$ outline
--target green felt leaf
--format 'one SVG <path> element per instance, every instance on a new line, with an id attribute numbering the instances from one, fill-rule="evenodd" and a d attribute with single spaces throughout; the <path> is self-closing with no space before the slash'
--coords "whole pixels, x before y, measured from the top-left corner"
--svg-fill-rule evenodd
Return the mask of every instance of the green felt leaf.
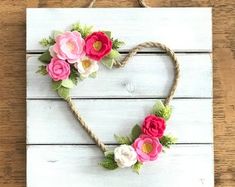
<path id="1" fill-rule="evenodd" d="M 139 174 L 141 169 L 142 169 L 143 165 L 143 164 L 137 161 L 132 167 L 133 171 L 137 173 L 138 174 Z"/>
<path id="2" fill-rule="evenodd" d="M 103 154 L 105 154 L 105 158 L 115 159 L 114 158 L 114 152 L 112 151 L 107 151 Z"/>
<path id="3" fill-rule="evenodd" d="M 62 81 L 52 81 L 52 89 L 55 91 L 59 89 L 61 87 Z"/>
<path id="4" fill-rule="evenodd" d="M 93 72 L 93 73 L 89 75 L 89 77 L 94 78 L 96 78 L 97 74 L 97 72 Z"/>
<path id="5" fill-rule="evenodd" d="M 130 145 L 132 144 L 132 142 L 130 138 L 131 137 L 126 136 L 122 136 L 114 135 L 114 137 L 117 142 L 117 143 L 121 144 L 125 144 Z"/>
<path id="6" fill-rule="evenodd" d="M 120 48 L 121 46 L 125 44 L 124 42 L 117 39 L 113 40 L 113 43 L 112 48 L 116 50 Z"/>
<path id="7" fill-rule="evenodd" d="M 141 127 L 137 124 L 132 128 L 131 135 L 133 141 L 138 138 L 141 133 Z"/>
<path id="8" fill-rule="evenodd" d="M 163 101 L 157 101 L 155 105 L 153 107 L 153 114 L 155 114 L 157 116 L 164 118 L 166 120 L 168 120 L 170 117 L 172 112 L 172 108 L 170 106 L 166 106 L 161 102 Z"/>
<path id="9" fill-rule="evenodd" d="M 62 86 L 60 86 L 57 91 L 58 91 L 58 95 L 62 98 L 66 100 L 67 98 L 68 100 L 69 94 L 69 90 L 70 92 L 69 88 L 66 88 Z"/>
<path id="10" fill-rule="evenodd" d="M 74 85 L 77 85 L 79 81 L 79 74 L 77 70 L 78 69 L 75 69 L 72 65 L 71 67 L 71 73 L 69 79 L 71 79 Z"/>
<path id="11" fill-rule="evenodd" d="M 69 88 L 73 88 L 74 86 L 74 84 L 72 80 L 70 79 L 65 79 L 67 80 L 63 80 L 61 84 L 63 87 Z"/>
<path id="12" fill-rule="evenodd" d="M 36 72 L 36 73 L 40 73 L 42 75 L 47 75 L 48 73 L 46 69 L 46 66 L 42 65 L 40 66 L 39 66 L 37 71 Z"/>
<path id="13" fill-rule="evenodd" d="M 112 49 L 110 53 L 109 53 L 107 57 L 111 59 L 118 59 L 116 58 L 120 57 L 120 53 L 116 50 Z"/>
<path id="14" fill-rule="evenodd" d="M 170 148 L 170 146 L 176 143 L 177 139 L 174 137 L 170 135 L 166 135 L 164 136 L 160 139 L 160 143 L 166 148 Z"/>
<path id="15" fill-rule="evenodd" d="M 59 35 L 63 33 L 64 32 L 58 31 L 53 31 L 53 37 L 54 39 Z"/>
<path id="16" fill-rule="evenodd" d="M 101 31 L 104 32 L 110 39 L 111 37 L 111 31 Z"/>
<path id="17" fill-rule="evenodd" d="M 110 154 L 106 155 L 104 159 L 100 162 L 100 165 L 105 168 L 111 170 L 117 169 L 118 167 L 118 166 L 114 159 L 114 154 Z"/>
<path id="18" fill-rule="evenodd" d="M 84 38 L 90 34 L 91 34 L 93 26 L 92 28 L 92 26 L 82 25 L 79 23 L 75 23 L 77 24 L 73 24 L 72 27 L 71 31 L 75 31 L 79 32 L 82 36 Z"/>
<path id="19" fill-rule="evenodd" d="M 47 64 L 50 63 L 52 57 L 51 56 L 49 50 L 46 51 L 42 54 L 39 56 L 39 60 L 42 62 Z"/>
<path id="20" fill-rule="evenodd" d="M 106 57 L 102 59 L 101 63 L 107 67 L 107 68 L 111 69 L 113 67 L 114 61 L 113 59 Z"/>
<path id="21" fill-rule="evenodd" d="M 44 38 L 39 42 L 41 46 L 46 47 L 48 47 L 54 44 L 55 42 L 53 38 L 51 37 L 47 38 Z"/>

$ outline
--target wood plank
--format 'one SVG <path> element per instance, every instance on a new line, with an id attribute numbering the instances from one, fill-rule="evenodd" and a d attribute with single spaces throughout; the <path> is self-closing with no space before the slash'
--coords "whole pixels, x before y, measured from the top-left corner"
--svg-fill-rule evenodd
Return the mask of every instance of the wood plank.
<path id="1" fill-rule="evenodd" d="M 146 9 L 138 8 L 134 9 L 122 8 L 111 8 L 107 9 L 103 8 L 89 9 L 80 9 L 76 8 L 70 9 L 44 9 L 27 9 L 27 51 L 30 52 L 42 51 L 44 49 L 39 45 L 38 41 L 45 37 L 49 36 L 53 30 L 63 30 L 69 27 L 70 25 L 79 21 L 84 24 L 93 25 L 95 30 L 108 30 L 112 31 L 114 37 L 117 37 L 126 42 L 126 45 L 121 49 L 124 51 L 128 50 L 138 44 L 147 41 L 156 41 L 164 43 L 176 51 L 184 52 L 188 51 L 201 52 L 211 52 L 212 48 L 212 35 L 211 28 L 212 30 L 211 8 L 156 8 Z"/>
<path id="2" fill-rule="evenodd" d="M 133 57 L 125 68 L 109 70 L 102 65 L 101 64 L 96 79 L 87 79 L 81 83 L 71 91 L 71 96 L 75 98 L 144 98 L 165 97 L 172 83 L 173 77 L 173 67 L 168 56 L 160 54 L 154 55 L 146 55 L 142 54 Z M 175 97 L 212 97 L 212 65 L 211 56 L 208 54 L 179 54 L 177 56 L 179 60 L 181 72 L 180 79 L 175 95 Z M 27 98 L 58 98 L 58 96 L 51 88 L 51 83 L 48 76 L 44 77 L 35 73 L 39 65 L 41 64 L 38 60 L 38 55 L 29 56 L 27 62 Z"/>
<path id="3" fill-rule="evenodd" d="M 102 160 L 103 156 L 97 147 L 91 146 L 28 146 L 27 153 L 27 179 L 28 187 L 50 187 L 52 186 L 63 187 L 67 186 L 72 187 L 76 187 L 80 183 L 84 187 L 90 187 L 92 183 L 97 187 L 110 187 L 110 183 L 114 187 L 126 187 L 130 186 L 141 187 L 150 187 L 154 186 L 163 187 L 169 186 L 182 187 L 213 187 L 214 176 L 213 175 L 213 149 L 211 145 L 182 145 L 178 146 L 174 146 L 165 154 L 161 154 L 158 160 L 150 163 L 146 163 L 140 175 L 135 174 L 129 169 L 120 169 L 113 171 L 105 170 L 97 164 Z"/>
<path id="4" fill-rule="evenodd" d="M 73 115 L 67 107 L 66 103 L 62 101 L 52 100 L 27 100 L 27 144 L 87 144 L 93 143 L 90 138 L 75 119 Z M 151 112 L 152 107 L 157 100 L 142 99 L 134 100 L 121 99 L 109 100 L 85 100 L 76 100 L 75 102 L 81 114 L 92 129 L 105 143 L 116 143 L 113 137 L 114 133 L 122 135 L 128 135 L 135 123 L 141 123 L 146 115 Z M 202 100 L 194 99 L 178 99 L 173 101 L 172 105 L 173 109 L 173 113 L 171 118 L 167 123 L 167 133 L 175 135 L 178 139 L 178 143 L 213 143 L 212 110 L 212 99 L 206 99 Z"/>

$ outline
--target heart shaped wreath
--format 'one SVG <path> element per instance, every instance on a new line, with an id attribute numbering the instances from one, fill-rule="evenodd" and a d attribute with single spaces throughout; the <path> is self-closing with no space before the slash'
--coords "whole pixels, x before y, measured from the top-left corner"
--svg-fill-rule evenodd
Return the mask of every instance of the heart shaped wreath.
<path id="1" fill-rule="evenodd" d="M 39 44 L 48 49 L 38 58 L 44 65 L 39 66 L 38 73 L 49 76 L 52 80 L 52 89 L 58 93 L 58 95 L 66 101 L 80 124 L 104 153 L 104 160 L 99 164 L 103 167 L 112 170 L 118 168 L 132 167 L 134 171 L 138 173 L 145 162 L 156 160 L 161 152 L 176 142 L 176 138 L 170 135 L 164 135 L 166 127 L 166 122 L 170 117 L 172 110 L 169 104 L 173 97 L 177 84 L 179 76 L 179 65 L 174 52 L 164 45 L 156 42 L 147 42 L 140 44 L 133 48 L 125 58 L 121 60 L 118 49 L 125 43 L 117 39 L 112 38 L 110 31 L 104 31 L 92 32 L 92 27 L 82 25 L 78 23 L 73 25 L 70 30 L 63 32 L 55 31 L 51 37 L 42 39 Z M 143 121 L 141 125 L 138 124 L 134 126 L 129 136 L 122 136 L 114 135 L 117 142 L 120 145 L 113 150 L 108 150 L 104 144 L 88 126 L 79 113 L 69 94 L 70 89 L 88 77 L 95 78 L 100 64 L 104 65 L 110 69 L 113 67 L 124 67 L 127 62 L 140 50 L 144 48 L 159 48 L 167 53 L 172 59 L 174 65 L 175 75 L 174 81 L 167 97 L 164 102 L 157 101 L 149 115 Z"/>

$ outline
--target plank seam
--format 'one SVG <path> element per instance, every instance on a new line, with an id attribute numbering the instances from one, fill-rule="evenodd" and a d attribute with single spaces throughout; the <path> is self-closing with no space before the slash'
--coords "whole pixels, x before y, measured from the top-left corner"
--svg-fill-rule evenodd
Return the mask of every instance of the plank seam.
<path id="1" fill-rule="evenodd" d="M 66 144 L 57 144 L 59 143 L 53 144 L 52 143 L 46 144 L 37 144 L 31 143 L 29 144 L 25 144 L 28 146 L 58 146 L 56 145 L 61 146 L 94 146 L 97 144 L 89 143 L 83 143 L 75 144 L 77 143 L 69 144 L 70 143 Z M 180 145 L 214 145 L 214 143 L 178 143 L 174 144 L 175 146 Z M 113 146 L 117 146 L 121 144 L 113 143 L 105 143 L 105 145 Z"/>
<path id="2" fill-rule="evenodd" d="M 74 100 L 139 100 L 137 99 L 145 100 L 160 99 L 158 100 L 166 99 L 163 97 L 129 97 L 131 98 L 125 97 L 95 97 L 97 98 L 89 97 L 70 97 Z M 210 100 L 214 98 L 212 97 L 174 97 L 173 100 L 208 100 L 206 99 Z M 64 100 L 58 97 L 59 98 L 54 97 L 50 98 L 46 97 L 48 98 L 38 97 L 39 98 L 34 97 L 30 97 L 30 98 L 25 99 L 30 101 L 33 100 L 37 101 L 38 100 L 51 100 L 60 101 L 64 101 Z"/>

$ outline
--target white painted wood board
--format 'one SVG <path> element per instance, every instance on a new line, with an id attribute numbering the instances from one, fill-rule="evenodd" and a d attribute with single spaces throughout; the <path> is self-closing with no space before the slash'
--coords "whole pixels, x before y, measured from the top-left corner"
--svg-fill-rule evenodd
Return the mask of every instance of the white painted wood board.
<path id="1" fill-rule="evenodd" d="M 82 82 L 75 88 L 71 92 L 71 96 L 75 98 L 133 98 L 145 98 L 166 97 L 173 81 L 173 66 L 169 57 L 161 54 L 149 54 L 145 55 L 139 55 L 130 60 L 125 68 L 114 69 L 111 71 L 101 65 L 98 73 L 96 79 L 88 79 Z M 212 62 L 210 54 L 179 54 L 178 57 L 180 65 L 180 78 L 175 97 L 191 97 L 212 98 Z M 35 74 L 40 63 L 38 60 L 38 55 L 28 56 L 27 65 L 28 70 L 27 73 L 27 98 L 58 98 L 58 96 L 51 88 L 50 79 L 46 76 L 44 77 L 39 74 Z"/>
<path id="2" fill-rule="evenodd" d="M 213 164 L 212 88 L 212 62 L 211 58 L 212 44 L 212 24 L 210 8 L 160 8 L 142 9 L 138 8 L 78 9 L 35 9 L 29 8 L 27 12 L 27 123 L 27 187 L 34 187 L 72 187 L 79 186 L 88 187 L 92 186 L 103 187 L 109 186 L 116 187 L 133 185 L 137 187 L 148 186 L 166 187 L 170 186 L 183 187 L 212 187 L 214 183 Z M 167 132 L 178 136 L 178 144 L 164 154 L 153 164 L 146 164 L 141 175 L 136 175 L 129 170 L 107 171 L 98 166 L 98 162 L 102 159 L 102 154 L 85 133 L 76 121 L 64 102 L 50 89 L 50 79 L 34 73 L 40 64 L 37 59 L 39 55 L 43 50 L 38 44 L 39 39 L 49 36 L 53 30 L 63 30 L 76 21 L 90 25 L 94 25 L 94 29 L 112 30 L 114 36 L 126 41 L 126 45 L 119 52 L 126 52 L 140 42 L 152 40 L 164 43 L 176 51 L 180 64 L 181 76 L 175 99 L 171 102 L 174 109 L 172 117 L 168 123 Z M 131 60 L 125 68 L 111 71 L 100 66 L 97 78 L 86 80 L 77 86 L 71 93 L 82 115 L 96 133 L 108 144 L 114 144 L 113 133 L 124 134 L 128 133 L 133 125 L 142 121 L 145 115 L 149 113 L 156 99 L 165 97 L 173 79 L 173 68 L 168 57 L 160 53 L 152 53 L 157 49 L 148 49 Z"/>
<path id="3" fill-rule="evenodd" d="M 121 169 L 113 171 L 108 171 L 99 167 L 97 163 L 99 163 L 103 156 L 97 147 L 93 146 L 45 146 L 28 146 L 27 153 L 28 158 L 27 173 L 28 179 L 27 181 L 28 187 L 43 187 L 47 186 L 52 187 L 75 187 L 79 186 L 86 187 L 96 186 L 105 187 L 127 187 L 131 186 L 140 187 L 150 187 L 154 186 L 161 187 L 213 187 L 213 160 L 210 158 L 213 153 L 213 149 L 211 145 L 177 145 L 159 157 L 158 161 L 150 163 L 146 163 L 140 175 L 132 172 L 131 169 Z"/>
<path id="4" fill-rule="evenodd" d="M 95 30 L 108 30 L 112 31 L 114 37 L 119 38 L 124 41 L 126 41 L 126 45 L 121 50 L 126 51 L 138 44 L 147 41 L 156 41 L 164 43 L 176 51 L 185 52 L 211 52 L 212 48 L 212 29 L 211 8 L 153 8 L 149 9 L 137 8 L 117 8 L 73 9 L 58 9 L 54 8 L 49 9 L 39 8 L 41 9 L 29 8 L 27 11 L 27 43 L 26 48 L 28 52 L 42 51 L 43 49 L 38 42 L 39 39 L 46 37 L 51 34 L 53 30 L 63 30 L 76 22 L 80 22 L 89 25 L 93 25 Z"/>
<path id="5" fill-rule="evenodd" d="M 27 103 L 27 144 L 89 144 L 93 143 L 86 133 L 79 125 L 65 102 L 56 100 L 28 100 Z M 97 99 L 90 99 L 86 100 L 83 99 L 75 101 L 77 107 L 83 117 L 96 134 L 106 143 L 112 144 L 116 142 L 113 137 L 113 133 L 125 135 L 130 131 L 134 124 L 139 123 L 141 124 L 145 116 L 150 113 L 152 107 L 156 101 L 152 99 Z M 177 99 L 172 102 L 173 112 L 171 119 L 167 123 L 167 133 L 175 135 L 178 139 L 178 143 L 213 143 L 212 114 L 211 116 L 212 106 L 212 99 Z"/>

